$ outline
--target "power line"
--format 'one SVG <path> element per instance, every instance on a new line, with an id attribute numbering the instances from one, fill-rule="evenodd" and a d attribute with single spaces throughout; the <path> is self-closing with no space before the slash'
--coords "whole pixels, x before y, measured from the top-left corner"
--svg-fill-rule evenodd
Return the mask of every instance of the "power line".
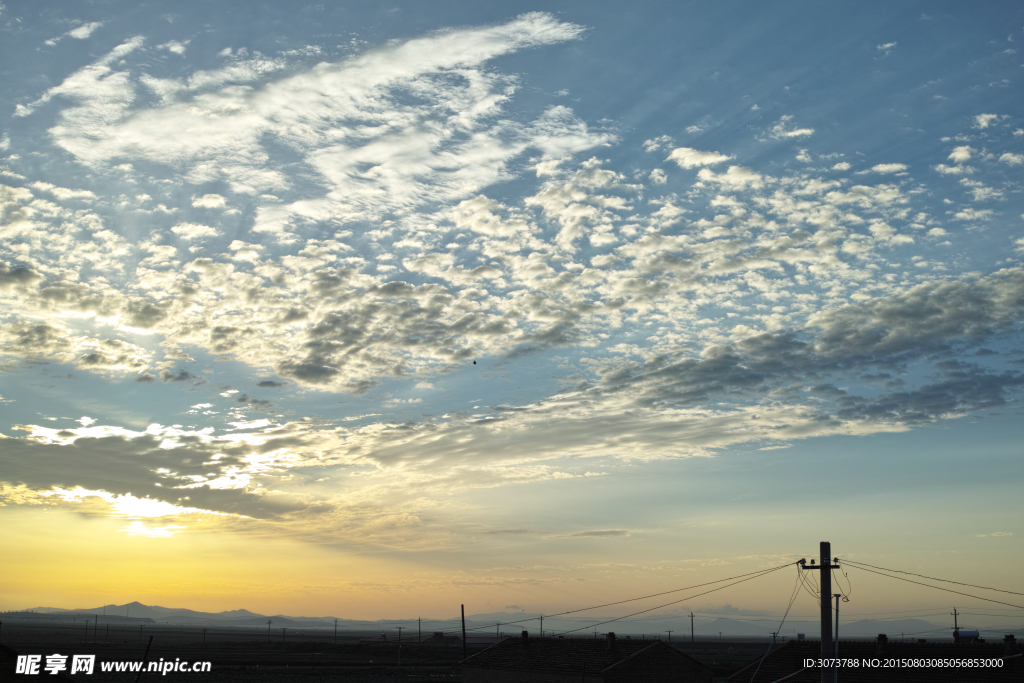
<path id="1" fill-rule="evenodd" d="M 1022 606 L 986 598 L 949 589 L 931 585 L 897 576 L 894 576 L 855 565 L 851 565 L 863 571 L 915 584 L 955 594 L 980 600 L 1022 609 L 1024 609 Z"/>
<path id="2" fill-rule="evenodd" d="M 1017 592 L 976 585 L 955 581 L 942 579 L 900 570 L 890 569 L 844 559 L 843 562 L 864 567 L 870 567 L 875 569 L 925 578 L 930 580 L 937 581 L 986 590 L 988 590 L 1020 596 L 1024 596 L 1024 593 Z"/>
<path id="3" fill-rule="evenodd" d="M 800 590 L 800 576 L 801 572 L 798 568 L 797 576 L 791 596 L 786 610 L 778 627 L 773 635 L 773 640 L 759 662 L 749 682 L 753 683 L 762 665 L 764 660 L 771 651 L 771 647 L 775 644 L 774 638 L 776 634 L 781 633 L 782 628 Z"/>
<path id="4" fill-rule="evenodd" d="M 760 575 L 770 573 L 789 566 L 796 563 L 790 563 L 771 568 L 725 578 L 718 580 L 629 599 L 622 600 L 589 607 L 576 609 L 554 614 L 545 614 L 545 618 L 552 618 L 610 606 L 633 602 L 694 589 L 747 577 L 755 578 Z M 501 625 L 510 625 L 524 623 L 536 620 L 540 617 L 531 617 L 502 623 Z M 652 611 L 661 607 L 672 605 L 697 596 L 688 596 L 690 597 L 636 613 L 639 614 Z M 480 630 L 486 628 L 490 628 L 490 624 L 483 626 L 476 627 L 466 630 Z M 619 617 L 600 623 L 608 623 L 628 617 Z M 450 631 L 457 631 L 460 629 L 446 629 Z"/>
<path id="5" fill-rule="evenodd" d="M 564 633 L 569 633 L 594 627 L 646 613 L 681 602 L 721 590 L 774 572 L 796 563 L 789 564 L 780 566 L 759 572 L 754 576 L 746 575 L 739 575 L 748 577 L 720 587 L 678 600 L 620 617 L 596 623 L 570 630 L 564 631 Z"/>

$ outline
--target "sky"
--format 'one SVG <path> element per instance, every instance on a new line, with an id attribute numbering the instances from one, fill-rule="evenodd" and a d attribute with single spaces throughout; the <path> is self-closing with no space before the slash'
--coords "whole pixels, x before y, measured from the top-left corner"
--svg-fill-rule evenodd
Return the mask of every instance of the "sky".
<path id="1" fill-rule="evenodd" d="M 700 583 L 817 556 L 819 540 L 841 558 L 1021 592 L 1021 399 L 1024 386 L 1024 112 L 1024 7 L 1012 2 L 960 3 L 435 2 L 240 3 L 236 2 L 6 1 L 0 10 L 0 526 L 6 566 L 0 608 L 85 607 L 136 600 L 164 606 L 369 619 L 522 611 L 550 613 Z M 850 605 L 866 615 L 986 604 L 850 569 Z M 796 577 L 791 569 L 662 610 L 731 608 L 749 614 L 782 613 Z M 815 614 L 812 596 L 793 608 Z M 1024 609 L 999 616 L 1024 623 Z"/>

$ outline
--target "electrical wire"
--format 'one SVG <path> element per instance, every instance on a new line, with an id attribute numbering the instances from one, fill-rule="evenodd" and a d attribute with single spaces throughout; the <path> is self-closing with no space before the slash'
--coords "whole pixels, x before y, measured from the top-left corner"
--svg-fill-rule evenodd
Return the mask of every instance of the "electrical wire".
<path id="1" fill-rule="evenodd" d="M 800 578 L 801 584 L 808 593 L 818 604 L 820 607 L 820 591 L 817 590 L 817 586 L 815 583 L 815 588 L 813 591 L 807 584 L 808 580 L 803 573 L 802 570 L 798 570 L 798 575 Z"/>
<path id="2" fill-rule="evenodd" d="M 937 578 L 905 571 L 885 568 L 859 562 L 844 559 L 843 562 L 851 564 L 855 566 L 860 565 L 863 567 L 870 567 L 874 569 L 886 571 L 894 573 L 905 574 L 921 578 L 975 588 L 1010 594 L 1024 597 L 1024 593 L 1017 592 L 971 584 L 955 581 Z"/>
<path id="3" fill-rule="evenodd" d="M 789 566 L 796 563 L 789 563 L 771 568 L 734 576 L 723 579 L 672 590 L 624 600 L 547 615 L 543 615 L 544 618 L 552 618 L 615 605 L 638 601 L 669 594 L 690 590 L 745 577 L 756 578 L 761 575 L 767 574 Z M 503 623 L 499 625 L 513 625 L 537 620 L 541 617 L 532 617 Z M 639 614 L 652 611 L 661 607 L 672 605 L 697 596 L 689 596 L 689 597 L 636 613 Z M 465 631 L 494 628 L 493 623 L 483 626 L 468 628 Z M 627 617 L 620 617 L 600 623 L 607 623 L 635 615 L 627 615 Z M 461 631 L 460 627 L 445 630 L 455 632 Z M 699 594 L 703 595 L 714 591 Z M 742 583 L 742 580 L 735 583 Z"/>
<path id="4" fill-rule="evenodd" d="M 800 590 L 800 570 L 798 567 L 797 577 L 787 608 L 778 627 L 773 635 L 781 633 L 782 628 Z M 774 638 L 772 643 L 768 648 L 762 657 L 749 682 L 753 683 L 762 665 L 764 660 L 771 651 L 771 648 L 774 643 Z"/>
<path id="5" fill-rule="evenodd" d="M 790 564 L 780 566 L 759 572 L 755 576 L 745 575 L 739 575 L 747 577 L 729 584 L 678 600 L 653 607 L 630 614 L 581 627 L 574 629 L 563 631 L 563 634 L 589 629 L 594 627 L 646 613 L 711 593 L 766 575 L 787 567 L 796 563 L 788 563 Z"/>
<path id="6" fill-rule="evenodd" d="M 831 571 L 836 587 L 840 590 L 843 602 L 849 602 L 849 594 L 852 593 L 852 584 L 849 579 L 848 574 L 840 567 L 840 573 L 846 578 L 848 589 L 844 591 L 839 580 L 835 573 L 835 567 Z"/>
<path id="7" fill-rule="evenodd" d="M 1017 605 L 957 591 L 912 580 L 897 576 L 887 574 L 850 563 L 854 567 L 863 571 L 919 585 L 963 596 L 1016 608 L 1024 609 L 1024 606 Z"/>

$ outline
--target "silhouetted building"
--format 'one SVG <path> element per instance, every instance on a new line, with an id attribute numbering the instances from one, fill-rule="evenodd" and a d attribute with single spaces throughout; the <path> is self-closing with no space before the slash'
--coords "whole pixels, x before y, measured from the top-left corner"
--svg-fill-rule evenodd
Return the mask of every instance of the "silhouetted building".
<path id="1" fill-rule="evenodd" d="M 532 638 L 524 631 L 521 638 L 509 638 L 462 661 L 462 683 L 669 683 L 711 683 L 712 671 L 707 666 L 657 640 L 616 639 L 615 633 L 609 633 L 605 639 L 565 638 Z"/>

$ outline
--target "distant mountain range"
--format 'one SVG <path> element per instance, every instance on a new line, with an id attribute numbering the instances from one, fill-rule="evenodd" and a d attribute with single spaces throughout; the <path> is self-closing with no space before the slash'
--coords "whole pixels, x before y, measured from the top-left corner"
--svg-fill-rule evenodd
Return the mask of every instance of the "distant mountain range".
<path id="1" fill-rule="evenodd" d="M 130 621 L 232 627 L 265 627 L 270 620 L 276 627 L 322 629 L 335 628 L 335 618 L 259 614 L 243 609 L 211 613 L 179 608 L 168 608 L 133 602 L 122 605 L 107 605 L 89 609 L 65 609 L 50 607 L 37 607 L 25 611 L 57 618 L 60 614 L 75 617 L 98 615 L 100 621 L 112 623 Z M 586 637 L 596 630 L 600 634 L 613 630 L 626 634 L 667 637 L 672 631 L 672 641 L 689 639 L 691 623 L 687 615 L 660 616 L 646 619 L 634 619 L 589 626 L 608 619 L 599 615 L 591 617 L 545 618 L 545 634 L 555 633 Z M 884 632 L 890 639 L 909 638 L 945 639 L 953 637 L 950 626 L 917 619 L 869 620 L 840 623 L 840 637 L 872 637 Z M 717 618 L 713 619 L 697 617 L 693 624 L 697 636 L 704 639 L 717 635 L 749 638 L 770 637 L 770 633 L 778 629 L 778 620 L 773 617 Z M 493 633 L 496 624 L 501 623 L 500 631 L 510 634 L 525 630 L 538 634 L 541 614 L 521 612 L 495 612 L 466 615 L 467 626 L 474 634 Z M 367 621 L 337 618 L 338 630 L 372 632 L 416 625 L 416 619 Z M 779 635 L 788 639 L 802 632 L 810 639 L 816 639 L 819 633 L 818 620 L 788 620 Z M 427 634 L 436 631 L 461 629 L 460 618 L 422 620 L 422 633 Z M 1024 627 L 1010 628 L 998 627 L 994 629 L 981 629 L 983 634 L 1024 633 Z M 17 617 L 9 613 L 2 618 Z"/>

